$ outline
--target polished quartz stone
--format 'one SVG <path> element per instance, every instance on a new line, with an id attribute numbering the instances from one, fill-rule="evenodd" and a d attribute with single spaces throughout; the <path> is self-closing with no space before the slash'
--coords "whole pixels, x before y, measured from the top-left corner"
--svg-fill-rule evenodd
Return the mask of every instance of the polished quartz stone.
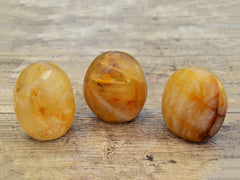
<path id="1" fill-rule="evenodd" d="M 51 140 L 60 137 L 66 133 L 73 123 L 75 111 L 75 106 L 74 97 L 71 84 L 67 76 L 63 70 L 53 63 L 43 61 L 32 64 L 23 70 L 17 80 L 14 90 L 14 106 L 16 115 L 19 122 L 24 131 L 30 136 L 36 139 L 41 140 Z"/>
<path id="2" fill-rule="evenodd" d="M 87 71 L 84 82 L 84 93 L 85 99 L 88 105 L 91 109 L 97 116 L 103 120 L 110 122 L 116 123 L 120 123 L 127 122 L 135 118 L 140 112 L 145 102 L 147 95 L 147 86 L 144 74 L 140 66 L 136 60 L 132 56 L 128 54 L 123 52 L 113 51 L 103 53 L 94 59 Z"/>
<path id="3" fill-rule="evenodd" d="M 163 117 L 168 127 L 172 132 L 178 136 L 190 141 L 197 142 L 202 142 L 206 141 L 212 137 L 218 132 L 222 125 L 227 111 L 227 95 L 222 83 L 213 73 L 205 69 L 197 67 L 186 67 L 188 68 L 183 68 L 175 72 L 169 79 L 165 87 L 162 99 L 162 111 Z"/>

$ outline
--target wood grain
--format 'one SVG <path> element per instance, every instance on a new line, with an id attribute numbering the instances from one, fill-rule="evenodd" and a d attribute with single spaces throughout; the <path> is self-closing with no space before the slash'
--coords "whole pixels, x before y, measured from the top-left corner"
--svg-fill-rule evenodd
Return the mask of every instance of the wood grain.
<path id="1" fill-rule="evenodd" d="M 240 3 L 236 1 L 167 1 L 141 0 L 126 1 L 83 0 L 39 1 L 23 0 L 19 1 L 0 1 L 0 170 L 0 179 L 240 179 L 240 173 L 240 70 Z M 222 82 L 227 92 L 228 98 L 228 112 L 223 125 L 218 134 L 206 143 L 201 144 L 191 143 L 177 137 L 167 129 L 162 117 L 161 108 L 161 98 L 166 81 L 174 71 L 187 66 L 197 66 L 206 68 L 216 74 Z M 40 60 L 49 60 L 59 65 L 68 75 L 72 83 L 76 102 L 76 113 L 74 122 L 68 133 L 57 140 L 46 142 L 36 141 L 25 134 L 18 123 L 14 113 L 12 102 L 12 94 L 14 85 L 19 74 L 27 65 Z M 145 73 L 148 83 L 148 98 L 143 110 L 135 120 L 129 123 L 116 125 L 104 122 L 97 118 L 86 105 L 83 95 L 82 85 L 85 73 L 92 60 L 100 53 L 108 50 L 118 50 L 125 51 L 133 55 L 140 63 Z"/>

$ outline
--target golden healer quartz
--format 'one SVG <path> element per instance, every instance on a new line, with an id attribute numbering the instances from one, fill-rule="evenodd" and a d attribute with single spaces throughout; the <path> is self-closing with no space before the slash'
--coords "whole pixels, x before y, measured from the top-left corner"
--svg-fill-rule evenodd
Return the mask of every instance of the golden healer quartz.
<path id="1" fill-rule="evenodd" d="M 85 99 L 87 103 L 90 108 L 97 116 L 103 120 L 110 122 L 117 123 L 122 123 L 127 122 L 135 118 L 139 113 L 143 107 L 147 96 L 147 85 L 144 74 L 140 66 L 136 60 L 130 55 L 126 53 L 117 51 L 108 51 L 96 57 L 89 67 L 86 73 L 84 83 L 84 93 Z"/>
<path id="2" fill-rule="evenodd" d="M 189 68 L 184 68 L 177 71 L 170 77 L 165 87 L 162 99 L 162 111 L 164 119 L 169 129 L 177 135 L 187 140 L 197 142 L 203 142 L 214 136 L 218 132 L 221 127 L 225 117 L 227 110 L 227 96 L 223 86 L 219 79 L 215 75 L 209 71 L 202 68 L 192 67 L 187 67 Z"/>
<path id="3" fill-rule="evenodd" d="M 24 131 L 30 136 L 36 139 L 41 140 L 51 140 L 60 137 L 66 133 L 73 123 L 75 111 L 75 106 L 74 97 L 71 84 L 67 76 L 63 70 L 59 67 L 52 63 L 43 61 L 32 64 L 23 70 L 17 80 L 14 90 L 14 106 L 16 115 L 19 122 Z"/>

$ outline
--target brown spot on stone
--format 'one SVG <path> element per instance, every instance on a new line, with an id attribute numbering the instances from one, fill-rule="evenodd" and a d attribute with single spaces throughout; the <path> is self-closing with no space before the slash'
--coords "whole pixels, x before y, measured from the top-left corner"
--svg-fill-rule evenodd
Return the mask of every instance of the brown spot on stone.
<path id="1" fill-rule="evenodd" d="M 119 102 L 121 100 L 117 98 L 113 98 L 112 100 L 116 102 Z"/>
<path id="2" fill-rule="evenodd" d="M 102 87 L 105 85 L 103 83 L 99 83 L 98 81 L 97 86 Z"/>
<path id="3" fill-rule="evenodd" d="M 41 108 L 39 111 L 44 117 L 45 112 L 45 108 Z"/>
<path id="4" fill-rule="evenodd" d="M 136 106 L 136 101 L 134 100 L 129 100 L 128 102 L 127 100 L 127 105 L 132 106 Z"/>

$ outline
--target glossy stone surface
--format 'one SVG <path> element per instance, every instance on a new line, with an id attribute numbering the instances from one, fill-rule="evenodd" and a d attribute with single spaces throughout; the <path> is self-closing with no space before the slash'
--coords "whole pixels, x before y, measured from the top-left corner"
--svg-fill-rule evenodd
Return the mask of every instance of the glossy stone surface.
<path id="1" fill-rule="evenodd" d="M 143 107 L 147 96 L 147 85 L 144 74 L 140 66 L 136 60 L 132 56 L 128 54 L 123 52 L 114 51 L 110 51 L 102 54 L 95 58 L 89 67 L 85 76 L 84 85 L 84 93 L 85 99 L 88 105 L 91 109 L 97 116 L 103 120 L 110 122 L 116 123 L 120 123 L 127 122 L 135 118 L 139 113 Z"/>
<path id="2" fill-rule="evenodd" d="M 214 136 L 218 132 L 221 127 L 225 117 L 227 110 L 227 96 L 223 86 L 219 79 L 215 75 L 209 71 L 202 68 L 192 67 L 187 67 L 189 68 L 184 68 L 177 71 L 170 77 L 165 87 L 162 99 L 162 111 L 164 119 L 169 129 L 177 135 L 187 140 L 197 142 L 203 142 Z"/>
<path id="3" fill-rule="evenodd" d="M 32 64 L 23 70 L 17 80 L 14 90 L 14 106 L 16 115 L 19 122 L 24 131 L 30 136 L 36 139 L 41 140 L 50 140 L 55 139 L 65 134 L 71 126 L 73 122 L 74 118 L 75 110 L 75 106 L 74 97 L 71 84 L 67 76 L 63 70 L 56 65 L 52 63 L 43 61 Z"/>

